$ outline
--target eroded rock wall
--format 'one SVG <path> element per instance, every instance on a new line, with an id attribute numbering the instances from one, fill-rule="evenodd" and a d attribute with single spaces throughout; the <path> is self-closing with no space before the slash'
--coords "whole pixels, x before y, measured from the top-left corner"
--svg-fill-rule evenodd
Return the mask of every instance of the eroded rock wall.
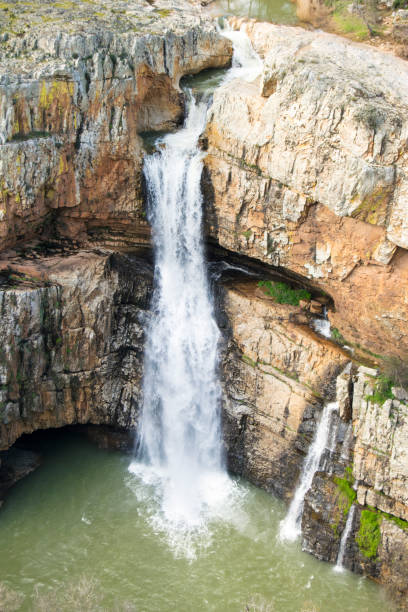
<path id="1" fill-rule="evenodd" d="M 349 374 L 352 383 L 349 388 L 352 407 L 349 423 L 351 435 L 348 440 L 337 437 L 335 451 L 327 470 L 315 475 L 312 486 L 306 497 L 302 522 L 303 548 L 323 560 L 335 563 L 338 558 L 341 537 L 352 505 L 355 509 L 350 531 L 346 544 L 343 565 L 350 570 L 367 575 L 385 585 L 397 603 L 398 609 L 407 610 L 407 592 L 408 525 L 406 439 L 407 433 L 408 395 L 402 389 L 394 388 L 391 394 L 395 397 L 381 401 L 375 393 L 378 382 L 377 371 L 361 366 Z"/>
<path id="2" fill-rule="evenodd" d="M 0 288 L 0 450 L 8 448 L 21 434 L 35 430 L 81 423 L 107 424 L 130 429 L 136 428 L 140 405 L 145 317 L 149 307 L 152 284 L 152 272 L 149 264 L 133 255 L 115 254 L 108 252 L 81 251 L 70 255 L 48 255 L 32 263 L 22 259 L 8 262 L 14 268 L 2 271 L 2 279 L 8 279 L 8 284 Z"/>
<path id="3" fill-rule="evenodd" d="M 407 161 L 408 68 L 406 62 L 327 34 L 305 32 L 301 29 L 265 24 L 250 23 L 243 26 L 265 61 L 262 77 L 252 83 L 233 81 L 216 90 L 207 130 L 208 147 L 206 186 L 211 237 L 225 247 L 299 274 L 330 294 L 336 307 L 328 316 L 349 342 L 362 345 L 377 355 L 394 354 L 404 359 L 408 353 L 408 294 Z"/>
<path id="4" fill-rule="evenodd" d="M 243 476 L 252 482 L 288 500 L 293 494 L 303 460 L 313 436 L 324 402 L 334 397 L 336 375 L 342 371 L 349 360 L 347 354 L 334 344 L 318 336 L 303 322 L 297 322 L 303 317 L 299 308 L 272 302 L 258 293 L 254 281 L 225 289 L 224 306 L 230 325 L 230 338 L 223 362 L 224 391 L 223 414 L 224 436 L 229 467 L 231 471 Z"/>
<path id="5" fill-rule="evenodd" d="M 144 216 L 141 168 L 142 146 L 139 134 L 151 130 L 173 129 L 182 119 L 184 104 L 178 82 L 184 74 L 197 72 L 205 68 L 227 65 L 231 56 L 231 43 L 217 33 L 214 24 L 204 19 L 197 4 L 185 1 L 175 8 L 135 4 L 123 10 L 107 0 L 97 3 L 67 3 L 62 16 L 53 3 L 32 2 L 29 9 L 35 14 L 28 30 L 25 9 L 10 2 L 10 12 L 14 11 L 9 33 L 2 35 L 0 45 L 0 250 L 36 234 L 58 234 L 85 242 L 138 245 L 149 242 L 149 229 Z"/>

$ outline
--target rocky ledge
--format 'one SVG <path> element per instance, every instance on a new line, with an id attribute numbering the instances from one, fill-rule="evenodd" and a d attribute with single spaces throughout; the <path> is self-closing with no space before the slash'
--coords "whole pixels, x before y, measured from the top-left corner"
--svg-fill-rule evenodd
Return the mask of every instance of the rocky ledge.
<path id="1" fill-rule="evenodd" d="M 333 326 L 338 328 L 349 344 L 360 345 L 378 356 L 395 355 L 404 360 L 408 354 L 408 224 L 407 192 L 408 184 L 408 160 L 406 143 L 408 132 L 408 65 L 405 61 L 328 34 L 306 32 L 302 29 L 249 22 L 242 26 L 265 61 L 262 76 L 252 83 L 233 81 L 216 90 L 206 135 L 208 140 L 207 173 L 207 196 L 211 211 L 209 222 L 212 239 L 229 249 L 299 274 L 333 297 L 335 308 L 328 314 Z"/>
<path id="2" fill-rule="evenodd" d="M 152 283 L 152 270 L 148 263 L 135 255 L 98 251 L 62 252 L 60 247 L 55 254 L 49 246 L 47 252 L 30 261 L 25 256 L 11 258 L 4 255 L 0 265 L 0 340 L 0 450 L 9 448 L 23 433 L 72 424 L 106 424 L 135 430 L 140 404 L 145 316 L 149 307 Z"/>
<path id="3" fill-rule="evenodd" d="M 182 118 L 184 103 L 179 87 L 180 77 L 203 69 L 227 65 L 231 57 L 231 43 L 217 33 L 213 23 L 202 16 L 200 6 L 186 0 L 172 4 L 168 2 L 113 2 L 108 0 L 60 2 L 34 0 L 28 4 L 10 1 L 2 3 L 0 14 L 3 24 L 0 42 L 0 250 L 35 235 L 68 237 L 89 244 L 101 243 L 139 245 L 149 240 L 149 230 L 144 214 L 141 165 L 143 150 L 140 134 L 147 131 L 174 128 Z"/>

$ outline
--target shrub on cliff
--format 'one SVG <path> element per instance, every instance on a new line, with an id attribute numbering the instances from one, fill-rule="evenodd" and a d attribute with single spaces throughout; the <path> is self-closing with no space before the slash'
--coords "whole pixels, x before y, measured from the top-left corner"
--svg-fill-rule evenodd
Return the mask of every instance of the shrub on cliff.
<path id="1" fill-rule="evenodd" d="M 257 286 L 264 288 L 266 294 L 274 298 L 274 301 L 281 304 L 288 304 L 298 306 L 301 299 L 302 300 L 311 300 L 311 294 L 307 291 L 303 289 L 293 289 L 284 282 L 260 281 Z"/>

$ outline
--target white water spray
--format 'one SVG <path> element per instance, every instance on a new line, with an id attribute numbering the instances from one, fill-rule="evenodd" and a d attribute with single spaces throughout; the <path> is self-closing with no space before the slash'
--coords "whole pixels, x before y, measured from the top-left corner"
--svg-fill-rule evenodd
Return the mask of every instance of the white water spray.
<path id="1" fill-rule="evenodd" d="M 280 525 L 279 536 L 281 540 L 294 541 L 301 533 L 301 521 L 305 495 L 310 488 L 315 474 L 318 470 L 320 466 L 322 456 L 328 445 L 332 415 L 338 408 L 337 402 L 331 402 L 324 407 L 313 441 L 309 448 L 308 452 L 303 465 L 300 481 L 286 516 Z"/>
<path id="2" fill-rule="evenodd" d="M 347 516 L 347 520 L 341 537 L 340 545 L 338 554 L 336 564 L 333 569 L 337 572 L 343 572 L 344 568 L 343 566 L 347 542 L 353 526 L 354 517 L 356 506 L 353 504 L 350 509 Z"/>
<path id="3" fill-rule="evenodd" d="M 191 555 L 191 533 L 207 532 L 208 522 L 214 518 L 229 517 L 236 488 L 224 469 L 220 423 L 221 388 L 218 377 L 218 343 L 220 335 L 215 321 L 202 240 L 202 200 L 200 184 L 203 154 L 198 146 L 198 140 L 205 127 L 207 107 L 203 101 L 199 103 L 188 93 L 186 121 L 182 129 L 163 138 L 159 150 L 145 159 L 144 171 L 148 195 L 148 216 L 152 227 L 155 252 L 155 280 L 151 320 L 146 332 L 143 412 L 141 422 L 138 454 L 128 469 L 146 484 L 152 485 L 159 509 L 151 519 L 155 527 L 167 533 L 173 548 L 180 549 L 180 538 L 188 544 L 181 553 Z M 249 73 L 234 60 L 236 76 L 244 77 Z M 241 50 L 242 34 L 234 46 Z M 239 52 L 240 63 L 246 54 Z M 245 48 L 250 44 L 246 38 Z"/>

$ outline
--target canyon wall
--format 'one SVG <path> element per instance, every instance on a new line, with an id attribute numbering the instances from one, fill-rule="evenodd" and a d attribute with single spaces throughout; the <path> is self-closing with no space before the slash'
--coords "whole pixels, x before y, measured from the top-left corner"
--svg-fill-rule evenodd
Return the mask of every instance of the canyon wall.
<path id="1" fill-rule="evenodd" d="M 332 296 L 336 307 L 328 315 L 334 327 L 338 328 L 347 341 L 378 355 L 395 355 L 404 360 L 408 353 L 407 319 L 408 313 L 407 141 L 408 67 L 405 61 L 350 43 L 332 35 L 311 33 L 295 28 L 252 23 L 244 26 L 257 50 L 266 57 L 261 79 L 249 84 L 232 82 L 216 90 L 207 129 L 208 153 L 206 160 L 208 179 L 207 196 L 211 206 L 210 235 L 224 247 L 296 273 Z"/>
<path id="2" fill-rule="evenodd" d="M 184 104 L 179 85 L 180 77 L 211 67 L 224 66 L 231 61 L 231 43 L 217 33 L 213 23 L 203 18 L 199 5 L 186 1 L 172 7 L 139 3 L 123 9 L 106 0 L 85 6 L 83 2 L 71 2 L 59 11 L 49 2 L 33 2 L 28 9 L 11 3 L 8 16 L 0 43 L 0 249 L 13 246 L 19 241 L 35 236 L 60 235 L 86 244 L 98 242 L 135 246 L 149 241 L 149 230 L 144 214 L 141 164 L 143 150 L 140 132 L 173 129 L 182 120 Z"/>
<path id="3" fill-rule="evenodd" d="M 408 63 L 331 35 L 248 21 L 242 25 L 264 61 L 263 75 L 252 83 L 233 81 L 216 90 L 205 137 L 207 152 L 204 185 L 208 209 L 208 227 L 211 240 L 230 251 L 270 265 L 270 270 L 289 275 L 286 282 L 299 283 L 330 296 L 328 315 L 337 345 L 312 333 L 301 309 L 272 303 L 240 286 L 226 292 L 226 308 L 231 326 L 231 339 L 224 366 L 228 383 L 225 398 L 224 422 L 230 469 L 289 500 L 324 401 L 338 399 L 337 433 L 306 497 L 302 524 L 303 548 L 323 560 L 336 562 L 341 538 L 351 506 L 356 506 L 344 562 L 349 569 L 369 576 L 386 585 L 402 609 L 407 609 L 408 508 L 407 499 L 407 423 L 408 395 L 398 384 L 406 383 L 406 362 L 408 354 L 408 256 L 407 157 Z"/>
<path id="4" fill-rule="evenodd" d="M 240 262 L 257 261 L 265 278 L 278 272 L 289 284 L 302 285 L 325 299 L 337 342 L 317 334 L 311 327 L 313 316 L 299 306 L 275 303 L 251 281 L 227 282 L 221 287 L 218 313 L 225 340 L 222 356 L 224 440 L 229 469 L 289 501 L 325 402 L 337 400 L 339 407 L 332 447 L 305 500 L 302 547 L 322 559 L 334 562 L 351 503 L 357 507 L 345 557 L 346 566 L 389 585 L 405 606 L 408 548 L 407 395 L 397 384 L 380 395 L 378 369 L 387 357 L 405 361 L 408 347 L 408 214 L 407 205 L 408 69 L 405 62 L 328 35 L 250 22 L 244 27 L 266 63 L 261 78 L 253 83 L 229 82 L 216 91 L 204 142 L 208 148 L 203 184 L 210 242 L 229 250 Z M 190 2 L 174 7 L 156 4 L 119 13 L 105 0 L 97 14 L 68 12 L 54 22 L 40 19 L 31 30 L 2 36 L 0 87 L 0 305 L 0 449 L 7 449 L 23 432 L 75 423 L 96 423 L 135 430 L 141 401 L 143 335 L 153 285 L 149 255 L 135 249 L 149 244 L 150 231 L 145 219 L 142 168 L 143 132 L 175 128 L 184 113 L 178 79 L 185 74 L 229 63 L 232 47 Z M 22 25 L 27 17 L 23 10 L 12 21 Z M 46 18 L 46 1 L 37 14 Z"/>
<path id="5" fill-rule="evenodd" d="M 135 430 L 140 406 L 145 318 L 148 314 L 152 284 L 152 270 L 148 263 L 130 254 L 119 254 L 90 251 L 81 251 L 64 254 L 46 254 L 31 263 L 23 259 L 9 260 L 9 268 L 0 272 L 1 345 L 0 354 L 0 450 L 7 449 L 21 434 L 35 430 L 81 423 L 107 424 Z"/>

